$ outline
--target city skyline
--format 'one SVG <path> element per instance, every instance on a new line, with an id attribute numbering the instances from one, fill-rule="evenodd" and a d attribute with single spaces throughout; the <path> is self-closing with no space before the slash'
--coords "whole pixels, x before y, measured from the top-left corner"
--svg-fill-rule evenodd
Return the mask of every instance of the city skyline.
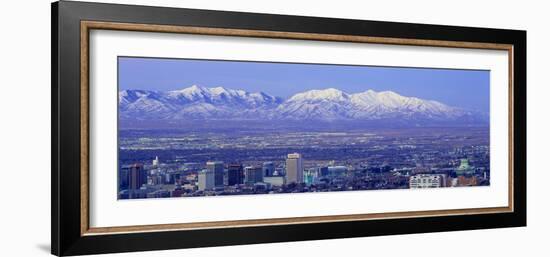
<path id="1" fill-rule="evenodd" d="M 331 192 L 362 190 L 405 189 L 479 186 L 490 186 L 488 128 L 450 129 L 419 128 L 415 130 L 408 129 L 380 130 L 332 133 L 321 132 L 256 134 L 252 135 L 246 132 L 236 133 L 229 137 L 224 133 L 215 135 L 192 132 L 161 132 L 139 131 L 122 133 L 120 153 L 119 190 L 118 199 L 244 195 L 284 193 Z"/>

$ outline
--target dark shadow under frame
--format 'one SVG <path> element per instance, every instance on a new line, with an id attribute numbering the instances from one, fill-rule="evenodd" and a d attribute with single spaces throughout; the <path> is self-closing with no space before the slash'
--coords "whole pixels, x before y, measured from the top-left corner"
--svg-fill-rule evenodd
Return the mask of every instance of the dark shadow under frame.
<path id="1" fill-rule="evenodd" d="M 394 234 L 517 226 L 525 226 L 525 32 L 517 31 L 364 21 L 288 16 L 149 7 L 69 2 L 53 3 L 52 20 L 52 228 L 52 253 L 64 255 L 109 252 L 147 250 L 222 245 Z M 243 36 L 395 44 L 420 45 L 508 50 L 510 58 L 510 86 L 510 102 L 515 108 L 510 113 L 510 137 L 514 146 L 510 149 L 511 172 L 511 176 L 510 205 L 506 209 L 462 210 L 450 210 L 438 213 L 411 213 L 351 215 L 246 221 L 242 221 L 202 224 L 198 223 L 109 228 L 88 228 L 87 150 L 88 130 L 87 103 L 88 57 L 87 46 L 89 29 L 108 29 L 176 33 Z"/>

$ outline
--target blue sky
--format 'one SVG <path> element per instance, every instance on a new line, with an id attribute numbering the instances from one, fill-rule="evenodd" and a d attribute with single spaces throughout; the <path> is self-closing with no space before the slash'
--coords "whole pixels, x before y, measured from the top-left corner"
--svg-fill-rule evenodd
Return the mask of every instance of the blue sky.
<path id="1" fill-rule="evenodd" d="M 180 89 L 196 84 L 207 87 L 221 86 L 233 89 L 241 89 L 252 92 L 262 91 L 269 94 L 286 98 L 296 93 L 312 89 L 335 88 L 351 93 L 363 92 L 369 89 L 380 91 L 390 90 L 405 96 L 413 96 L 425 99 L 436 100 L 452 106 L 487 112 L 489 111 L 489 87 L 490 75 L 489 71 L 390 67 L 333 65 L 277 63 L 175 59 L 119 57 L 119 90 L 130 89 L 138 89 L 164 91 Z"/>

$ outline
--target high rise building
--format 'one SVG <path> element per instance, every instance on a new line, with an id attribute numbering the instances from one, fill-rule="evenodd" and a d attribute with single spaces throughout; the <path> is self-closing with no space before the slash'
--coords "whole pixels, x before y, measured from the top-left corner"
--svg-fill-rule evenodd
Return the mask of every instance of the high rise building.
<path id="1" fill-rule="evenodd" d="M 204 169 L 198 173 L 198 189 L 203 191 L 205 190 L 209 190 L 215 187 L 215 177 L 214 172 L 208 169 Z"/>
<path id="2" fill-rule="evenodd" d="M 122 166 L 120 174 L 121 184 L 125 184 L 128 189 L 140 189 L 142 185 L 147 184 L 147 174 L 144 168 L 143 169 L 143 164 L 137 163 L 132 165 Z"/>
<path id="3" fill-rule="evenodd" d="M 287 154 L 286 165 L 286 173 L 287 183 L 302 183 L 303 181 L 303 161 L 302 156 L 298 153 Z"/>
<path id="4" fill-rule="evenodd" d="M 207 169 L 214 174 L 214 183 L 216 187 L 219 186 L 223 186 L 224 184 L 224 166 L 223 162 L 217 161 L 210 161 L 206 163 Z"/>
<path id="5" fill-rule="evenodd" d="M 273 176 L 273 175 L 275 171 L 275 166 L 273 162 L 264 162 L 262 167 L 263 171 L 263 175 L 266 176 Z"/>
<path id="6" fill-rule="evenodd" d="M 310 168 L 304 172 L 303 179 L 304 183 L 309 186 L 310 185 L 314 184 L 316 179 L 317 179 L 318 175 L 318 170 L 315 168 Z"/>
<path id="7" fill-rule="evenodd" d="M 245 179 L 245 183 L 249 184 L 253 184 L 259 182 L 263 182 L 263 172 L 262 167 L 256 166 L 248 166 L 244 168 Z"/>
<path id="8" fill-rule="evenodd" d="M 156 158 L 152 161 L 152 165 L 155 167 L 158 167 L 159 163 L 159 159 L 157 155 Z"/>
<path id="9" fill-rule="evenodd" d="M 242 164 L 229 164 L 227 174 L 228 178 L 227 180 L 227 184 L 231 186 L 232 185 L 242 184 L 244 175 L 243 172 L 243 168 Z"/>
<path id="10" fill-rule="evenodd" d="M 126 165 L 124 166 L 119 166 L 118 183 L 119 187 L 119 191 L 125 190 L 128 189 L 129 183 L 128 179 L 129 167 L 130 166 Z"/>

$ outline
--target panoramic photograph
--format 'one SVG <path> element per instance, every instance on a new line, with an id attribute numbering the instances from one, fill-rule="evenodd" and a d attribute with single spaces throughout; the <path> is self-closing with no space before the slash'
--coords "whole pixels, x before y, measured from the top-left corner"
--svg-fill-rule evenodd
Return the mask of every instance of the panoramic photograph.
<path id="1" fill-rule="evenodd" d="M 489 120 L 490 72 L 486 70 L 465 70 L 453 69 L 297 63 L 131 57 L 118 57 L 118 200 L 131 199 L 301 193 L 404 189 L 413 190 L 452 190 L 446 188 L 484 186 L 490 186 L 490 137 Z"/>

